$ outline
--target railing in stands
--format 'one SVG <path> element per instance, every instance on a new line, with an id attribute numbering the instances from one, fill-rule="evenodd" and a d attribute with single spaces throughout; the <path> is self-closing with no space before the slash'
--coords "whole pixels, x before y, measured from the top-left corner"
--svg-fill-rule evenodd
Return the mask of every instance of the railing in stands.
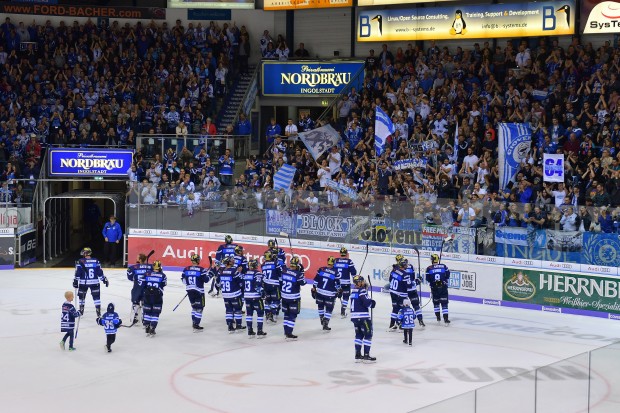
<path id="1" fill-rule="evenodd" d="M 139 134 L 136 141 L 136 149 L 140 150 L 146 159 L 150 159 L 154 158 L 155 154 L 160 154 L 162 160 L 168 148 L 171 148 L 180 156 L 184 147 L 192 153 L 192 157 L 198 154 L 203 147 L 212 159 L 216 159 L 223 155 L 226 149 L 231 149 L 231 153 L 234 158 L 248 158 L 250 147 L 250 135 L 198 135 L 190 134 L 182 136 L 161 134 L 154 135 L 148 134 Z"/>

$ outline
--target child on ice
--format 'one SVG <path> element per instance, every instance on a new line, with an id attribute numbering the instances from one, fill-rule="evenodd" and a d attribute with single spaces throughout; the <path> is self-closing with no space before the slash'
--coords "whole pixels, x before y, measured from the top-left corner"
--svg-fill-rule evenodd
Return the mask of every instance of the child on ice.
<path id="1" fill-rule="evenodd" d="M 69 351 L 73 351 L 77 349 L 74 346 L 74 336 L 75 322 L 76 318 L 80 317 L 80 314 L 72 303 L 74 299 L 74 293 L 70 291 L 66 291 L 64 295 L 66 300 L 62 307 L 61 328 L 61 332 L 66 333 L 60 343 L 61 350 L 65 350 L 65 344 L 68 337 L 69 341 Z"/>
<path id="2" fill-rule="evenodd" d="M 415 321 L 416 317 L 415 312 L 411 307 L 411 302 L 406 298 L 403 302 L 403 306 L 398 314 L 398 320 L 402 329 L 404 334 L 404 338 L 403 343 L 412 346 L 412 332 L 415 325 Z"/>
<path id="3" fill-rule="evenodd" d="M 103 326 L 106 334 L 107 340 L 105 347 L 108 353 L 112 351 L 111 346 L 115 341 L 117 329 L 121 326 L 122 322 L 118 315 L 115 311 L 114 303 L 109 303 L 107 307 L 107 312 L 103 314 L 100 318 L 97 318 L 97 324 Z"/>

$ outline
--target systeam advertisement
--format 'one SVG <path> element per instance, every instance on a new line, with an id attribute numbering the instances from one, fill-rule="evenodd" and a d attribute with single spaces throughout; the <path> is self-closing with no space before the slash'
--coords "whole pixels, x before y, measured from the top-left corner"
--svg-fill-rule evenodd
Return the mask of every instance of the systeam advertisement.
<path id="1" fill-rule="evenodd" d="M 581 21 L 583 33 L 587 34 L 620 33 L 620 2 L 612 1 L 588 0 L 582 0 L 581 5 Z"/>
<path id="2" fill-rule="evenodd" d="M 514 38 L 521 37 L 571 35 L 575 33 L 575 0 L 534 3 L 494 4 L 475 5 L 457 4 L 449 6 L 412 9 L 378 10 L 363 10 L 358 13 L 357 41 L 366 42 L 465 39 L 474 39 L 508 37 Z"/>
<path id="3" fill-rule="evenodd" d="M 294 10 L 305 9 L 326 8 L 349 7 L 353 7 L 353 0 L 264 0 L 264 10 Z"/>
<path id="4" fill-rule="evenodd" d="M 226 0 L 222 1 L 218 0 L 168 0 L 167 4 L 169 8 L 192 8 L 199 9 L 197 8 L 217 9 L 221 8 L 226 9 L 254 9 L 254 0 Z"/>

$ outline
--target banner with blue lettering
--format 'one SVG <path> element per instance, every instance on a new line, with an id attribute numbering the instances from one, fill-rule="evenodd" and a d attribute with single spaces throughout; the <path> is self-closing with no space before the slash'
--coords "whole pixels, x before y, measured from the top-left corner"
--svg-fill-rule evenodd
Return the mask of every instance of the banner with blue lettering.
<path id="1" fill-rule="evenodd" d="M 476 254 L 476 228 L 445 226 L 423 225 L 422 230 L 422 245 L 424 250 L 441 251 L 443 245 L 443 251 L 466 254 Z M 449 236 L 452 238 L 450 242 L 443 242 Z"/>
<path id="2" fill-rule="evenodd" d="M 325 184 L 326 186 L 335 190 L 342 195 L 347 197 L 353 200 L 357 200 L 359 196 L 356 190 L 352 188 L 330 179 L 325 179 Z"/>
<path id="3" fill-rule="evenodd" d="M 410 158 L 406 159 L 398 160 L 393 163 L 393 168 L 396 170 L 412 169 L 419 168 L 426 168 L 427 164 L 427 158 Z"/>
<path id="4" fill-rule="evenodd" d="M 564 182 L 564 160 L 564 154 L 550 154 L 544 153 L 543 158 L 543 165 L 544 169 L 543 180 L 545 182 Z"/>
<path id="5" fill-rule="evenodd" d="M 307 61 L 295 62 L 263 61 L 262 66 L 262 94 L 266 96 L 284 96 L 311 97 L 319 95 L 339 95 L 351 81 L 361 83 L 363 76 L 356 77 L 364 68 L 364 61 L 309 62 Z M 359 88 L 360 84 L 351 85 Z"/>
<path id="6" fill-rule="evenodd" d="M 73 176 L 71 177 L 86 176 L 127 177 L 133 161 L 134 150 L 92 149 L 74 149 L 54 148 L 49 150 L 49 175 L 53 177 L 62 176 Z"/>
<path id="7" fill-rule="evenodd" d="M 495 230 L 496 255 L 502 257 L 539 260 L 548 261 L 561 261 L 577 263 L 583 262 L 582 252 L 583 244 L 583 234 L 579 232 L 575 231 L 533 230 L 517 227 L 503 227 Z"/>
<path id="8" fill-rule="evenodd" d="M 291 236 L 296 236 L 296 215 L 293 213 L 275 210 L 266 210 L 266 233 L 270 235 L 278 235 L 282 232 L 284 232 Z"/>
<path id="9" fill-rule="evenodd" d="M 499 171 L 500 189 L 506 189 L 510 181 L 514 182 L 515 175 L 520 168 L 520 164 L 529 157 L 531 142 L 531 129 L 529 124 L 503 123 L 499 123 L 499 151 L 499 165 L 501 165 Z"/>

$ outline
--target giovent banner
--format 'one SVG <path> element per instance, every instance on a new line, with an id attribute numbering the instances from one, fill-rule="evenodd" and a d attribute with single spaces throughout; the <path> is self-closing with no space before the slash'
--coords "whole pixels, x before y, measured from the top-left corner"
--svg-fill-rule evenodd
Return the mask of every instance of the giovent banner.
<path id="1" fill-rule="evenodd" d="M 338 95 L 364 66 L 364 61 L 320 62 L 304 62 L 263 62 L 262 73 L 262 93 L 266 96 L 297 96 Z"/>
<path id="2" fill-rule="evenodd" d="M 83 149 L 62 149 L 56 148 L 49 151 L 49 175 L 55 177 L 63 177 L 72 176 L 74 177 L 87 176 L 126 177 L 133 161 L 133 150 Z"/>
<path id="3" fill-rule="evenodd" d="M 575 15 L 576 11 L 575 0 L 521 3 L 472 5 L 459 3 L 448 6 L 402 9 L 365 9 L 359 12 L 357 26 L 357 42 L 371 42 L 461 39 L 477 39 L 507 37 L 514 38 L 524 36 L 528 37 L 570 35 L 575 33 Z"/>

